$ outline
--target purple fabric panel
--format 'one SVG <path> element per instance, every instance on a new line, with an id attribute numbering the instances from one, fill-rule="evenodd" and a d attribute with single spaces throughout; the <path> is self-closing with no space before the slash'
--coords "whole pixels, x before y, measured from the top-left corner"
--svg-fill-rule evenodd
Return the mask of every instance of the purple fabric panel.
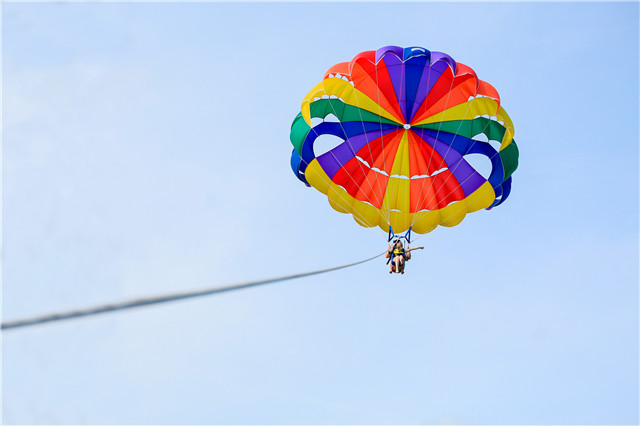
<path id="1" fill-rule="evenodd" d="M 448 145 L 432 137 L 428 136 L 431 141 L 427 141 L 434 149 L 443 159 L 447 165 L 447 167 L 450 167 L 461 159 L 462 159 L 462 155 L 454 149 Z"/>
<path id="2" fill-rule="evenodd" d="M 457 163 L 451 166 L 450 169 L 453 175 L 459 183 L 466 197 L 479 188 L 486 180 L 463 158 Z"/>
<path id="3" fill-rule="evenodd" d="M 461 154 L 450 146 L 438 140 L 427 134 L 421 133 L 416 133 L 423 140 L 431 146 L 444 160 L 454 177 L 460 185 L 466 197 L 480 187 L 486 180 L 468 164 Z"/>
<path id="4" fill-rule="evenodd" d="M 347 143 L 342 143 L 335 148 L 317 157 L 319 163 L 327 175 L 332 179 L 339 169 L 343 167 L 348 161 L 352 159 L 355 155 L 350 148 Z"/>
<path id="5" fill-rule="evenodd" d="M 348 147 L 352 150 L 354 156 L 360 149 L 370 142 L 373 141 L 386 134 L 397 131 L 397 128 L 390 128 L 388 129 L 376 130 L 361 134 L 355 135 L 347 139 L 344 145 Z M 333 149 L 337 149 L 337 147 Z"/>
<path id="6" fill-rule="evenodd" d="M 376 56 L 375 61 L 377 64 L 387 52 L 392 52 L 401 59 L 403 56 L 404 49 L 400 47 L 396 46 L 386 46 L 381 48 L 376 51 Z"/>
<path id="7" fill-rule="evenodd" d="M 442 62 L 437 62 L 437 63 L 429 67 L 423 72 L 416 95 L 412 112 L 412 117 L 410 117 L 409 122 L 413 119 L 413 117 L 425 100 L 433 86 L 440 77 L 442 73 L 447 67 L 446 63 Z"/>
<path id="8" fill-rule="evenodd" d="M 358 151 L 368 143 L 375 140 L 381 136 L 388 133 L 393 132 L 397 130 L 396 128 L 391 128 L 393 129 L 388 129 L 372 131 L 354 136 L 348 139 L 348 143 L 345 143 L 345 145 L 349 145 L 353 148 L 353 152 L 354 156 Z"/>
<path id="9" fill-rule="evenodd" d="M 426 133 L 420 132 L 413 132 L 434 149 L 444 160 L 448 167 L 463 158 L 460 153 L 443 142 L 440 141 L 430 135 Z"/>
<path id="10" fill-rule="evenodd" d="M 406 124 L 406 102 L 403 101 L 406 99 L 406 90 L 404 82 L 404 64 L 400 58 L 392 54 L 386 54 L 383 59 L 389 75 L 391 79 L 397 100 L 398 101 Z"/>
<path id="11" fill-rule="evenodd" d="M 430 70 L 432 73 L 437 71 L 438 77 L 449 67 L 448 63 L 447 63 L 443 61 L 439 61 L 435 63 L 432 62 L 432 65 L 430 66 Z M 430 89 L 437 80 L 436 78 L 431 84 L 429 88 Z"/>
<path id="12" fill-rule="evenodd" d="M 455 60 L 453 60 L 453 58 L 446 54 L 441 52 L 431 52 L 431 63 L 434 65 L 438 62 L 442 61 L 448 65 L 450 67 L 451 67 L 455 75 L 455 71 L 457 67 Z"/>
<path id="13" fill-rule="evenodd" d="M 357 152 L 368 143 L 380 137 L 381 135 L 396 131 L 396 129 L 387 129 L 383 130 L 379 130 L 357 135 L 350 138 L 346 141 L 335 148 L 317 157 L 319 163 L 327 175 L 332 179 L 339 169 L 345 165 L 349 161 L 354 158 Z"/>

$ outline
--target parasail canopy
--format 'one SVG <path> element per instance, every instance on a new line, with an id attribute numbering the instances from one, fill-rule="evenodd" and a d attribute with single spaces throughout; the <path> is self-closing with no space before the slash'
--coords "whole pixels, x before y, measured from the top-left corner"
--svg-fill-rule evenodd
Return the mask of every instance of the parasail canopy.
<path id="1" fill-rule="evenodd" d="M 455 61 L 447 54 L 416 47 L 387 46 L 376 51 L 362 52 L 352 59 L 329 68 L 324 77 L 305 97 L 291 127 L 290 140 L 294 147 L 290 164 L 298 179 L 328 196 L 329 204 L 339 212 L 351 214 L 357 223 L 366 227 L 378 226 L 385 231 L 403 232 L 410 228 L 417 233 L 428 233 L 439 225 L 454 226 L 460 223 L 468 213 L 497 206 L 506 201 L 511 189 L 512 175 L 518 165 L 518 149 L 514 139 L 513 123 L 501 105 L 498 93 L 491 85 L 479 79 L 471 68 Z"/>

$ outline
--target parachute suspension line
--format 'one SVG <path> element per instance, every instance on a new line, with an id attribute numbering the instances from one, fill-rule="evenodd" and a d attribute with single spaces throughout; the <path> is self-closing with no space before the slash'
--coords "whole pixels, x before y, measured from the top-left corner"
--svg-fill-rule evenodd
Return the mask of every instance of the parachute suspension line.
<path id="1" fill-rule="evenodd" d="M 458 132 L 462 125 L 462 121 L 467 118 L 468 115 L 471 108 L 471 101 L 463 117 L 458 126 Z M 412 219 L 412 225 L 420 221 L 423 218 L 416 219 L 417 216 L 424 213 L 418 212 Z M 463 209 L 467 209 L 467 205 L 461 202 L 461 206 L 455 210 L 455 214 L 459 212 Z M 487 121 L 483 127 L 481 132 L 484 134 L 490 125 L 490 121 Z M 472 138 L 472 143 L 467 149 L 468 152 L 474 145 L 480 141 Z M 443 182 L 443 184 L 434 194 L 434 198 L 440 190 L 444 187 L 444 183 L 453 175 L 452 174 Z M 459 182 L 457 186 L 451 191 L 453 191 L 462 186 L 466 179 L 461 182 Z M 495 151 L 497 152 L 488 158 L 491 160 L 497 155 L 499 155 L 499 151 Z M 426 234 L 424 234 L 415 239 L 414 242 L 426 236 Z M 453 168 L 452 173 L 456 170 L 460 163 L 460 162 Z M 443 122 L 440 122 L 440 126 L 437 134 L 438 136 Z M 445 111 L 446 109 L 446 105 L 448 102 L 448 98 L 445 104 Z M 449 144 L 447 151 L 448 152 L 451 147 Z M 499 107 L 496 113 L 496 115 L 499 111 Z M 424 186 L 424 180 L 423 183 Z"/>
<path id="2" fill-rule="evenodd" d="M 386 194 L 388 182 L 383 191 L 383 189 L 379 179 L 375 179 L 382 199 L 380 202 L 380 207 L 379 211 L 387 224 L 390 224 L 390 216 Z M 381 92 L 380 90 L 376 90 L 377 97 L 376 102 L 378 109 L 379 126 L 382 130 L 382 109 L 380 105 L 380 98 Z M 385 149 L 384 140 L 385 135 L 381 132 L 379 139 L 382 147 L 381 152 L 383 163 L 383 169 L 386 164 L 384 153 Z M 373 156 L 367 134 L 365 133 L 367 137 L 367 145 L 372 163 L 369 168 L 374 168 L 375 160 Z M 362 115 L 362 108 L 360 108 L 360 104 L 357 96 L 354 96 L 358 107 L 358 112 L 363 123 L 365 118 Z M 376 79 L 376 87 L 379 87 L 378 82 L 378 70 L 377 63 L 374 63 L 374 67 Z M 385 204 L 387 205 L 385 209 Z"/>
<path id="3" fill-rule="evenodd" d="M 369 186 L 372 190 L 371 192 L 375 197 L 375 193 L 373 190 L 373 186 L 369 181 L 367 174 L 364 171 L 362 164 L 357 160 L 359 166 L 365 177 L 365 180 Z M 347 134 L 341 119 L 338 120 L 340 127 L 345 135 L 346 136 Z M 352 152 L 356 153 L 348 138 L 344 140 L 348 145 Z M 338 118 L 338 115 L 332 103 L 330 101 L 329 104 L 334 115 Z M 364 195 L 371 205 L 375 205 L 377 203 L 372 202 L 371 197 Z M 341 163 L 332 152 L 332 154 L 335 160 L 343 167 L 346 165 Z M 357 184 L 357 183 L 351 174 L 347 173 L 352 181 Z M 323 82 L 323 90 L 326 95 L 326 90 L 324 86 L 326 79 Z M 349 83 L 350 89 L 351 90 L 355 91 L 355 86 L 351 86 Z M 357 94 L 354 93 L 354 97 L 357 103 Z M 344 95 L 344 92 L 341 94 Z"/>
<path id="4" fill-rule="evenodd" d="M 391 168 L 387 182 L 387 189 L 392 183 L 392 173 L 395 164 L 398 160 L 398 156 L 400 156 L 400 170 L 404 170 L 404 161 L 407 160 L 404 156 L 405 151 L 400 149 L 401 147 L 402 139 L 405 135 L 407 131 L 405 130 L 400 139 L 396 153 L 390 165 Z M 392 216 L 391 212 L 392 208 L 395 210 L 400 210 L 401 206 L 400 198 L 400 191 L 396 190 L 394 199 L 392 199 L 391 194 L 385 197 L 387 203 L 388 221 L 391 230 L 391 220 Z M 400 75 L 400 87 L 404 87 L 404 79 L 405 75 L 403 66 L 403 71 Z M 397 101 L 401 103 L 400 95 L 394 91 Z M 386 55 L 395 55 L 395 51 L 390 53 L 386 53 Z M 404 65 L 404 57 L 400 58 L 398 57 Z M 376 78 L 378 79 L 378 72 L 377 74 L 378 67 L 376 67 Z M 379 61 L 383 61 L 385 55 L 383 55 Z M 381 87 L 377 79 L 376 83 L 378 87 Z M 403 118 L 402 113 L 400 108 L 400 118 Z M 386 73 L 389 73 L 388 68 Z"/>
<path id="5" fill-rule="evenodd" d="M 452 76 L 449 90 L 447 92 L 447 96 L 444 107 L 441 113 L 444 118 L 444 112 L 446 111 L 455 79 L 455 70 L 451 70 Z M 429 160 L 427 164 L 427 174 L 430 167 L 433 157 L 433 153 L 435 150 L 435 146 L 431 146 L 430 155 Z M 416 212 L 412 217 L 412 221 L 411 226 L 412 226 L 424 216 L 421 217 L 420 212 Z M 419 194 L 417 200 L 420 201 L 424 188 L 425 183 L 428 178 L 423 178 Z M 435 138 L 437 141 L 442 125 L 442 121 L 440 121 L 438 129 Z M 437 204 L 437 191 L 433 195 L 434 200 Z M 429 68 L 429 75 L 428 79 L 432 78 L 431 77 L 431 65 Z M 428 99 L 430 91 L 426 97 L 424 102 L 427 102 L 427 97 Z M 434 102 L 434 105 L 438 100 L 437 98 Z M 447 69 L 451 69 L 449 66 Z"/>
<path id="6" fill-rule="evenodd" d="M 337 266 L 306 272 L 234 284 L 225 286 L 144 298 L 110 304 L 101 305 L 90 308 L 61 312 L 34 317 L 9 321 L 2 323 L 0 328 L 4 330 L 75 318 L 88 316 L 163 303 L 227 292 L 273 283 L 316 275 L 341 269 L 347 268 L 368 262 L 385 254 L 386 250 L 384 252 L 369 258 L 343 265 Z"/>
<path id="7" fill-rule="evenodd" d="M 382 201 L 380 204 L 380 212 L 387 225 L 391 226 L 391 214 L 389 211 L 389 199 L 387 196 L 387 190 L 389 187 L 389 180 L 391 177 L 390 175 L 383 192 L 379 178 L 378 181 L 378 185 L 380 189 L 380 194 L 382 194 Z M 378 123 L 382 130 L 382 107 L 380 104 L 380 96 L 383 96 L 388 103 L 389 101 L 385 95 L 381 93 L 381 90 L 376 90 L 376 104 L 378 107 Z M 380 133 L 380 144 L 383 148 L 379 151 L 382 156 L 382 165 L 383 169 L 388 164 L 384 157 L 385 145 L 384 138 L 386 136 Z M 380 87 L 378 75 L 378 62 L 374 62 L 373 67 L 376 79 L 376 87 Z M 372 163 L 375 162 L 375 160 L 371 154 Z M 360 103 L 356 100 L 359 108 Z M 384 55 L 380 60 L 384 60 Z M 362 116 L 362 112 L 360 112 L 360 116 Z M 370 165 L 373 167 L 373 164 Z"/>
<path id="8" fill-rule="evenodd" d="M 352 206 L 349 202 L 339 191 L 335 191 L 335 192 L 338 196 L 345 204 L 345 206 L 347 206 L 351 207 L 351 212 L 350 212 L 354 217 L 358 217 L 362 220 L 363 224 L 365 222 L 364 217 L 358 212 L 354 210 L 353 210 Z M 344 166 L 336 157 L 332 154 L 338 163 L 342 166 Z M 311 131 L 313 131 L 317 134 L 313 128 L 311 128 Z M 323 83 L 323 90 L 324 88 L 324 81 Z M 331 186 L 328 187 L 331 188 Z"/>
<path id="9" fill-rule="evenodd" d="M 348 90 L 353 90 L 354 94 L 353 98 L 355 99 L 358 109 L 358 113 L 360 116 L 361 122 L 365 122 L 364 118 L 362 115 L 362 111 L 355 87 L 355 85 L 351 85 L 352 89 Z M 381 207 L 384 202 L 384 191 L 382 191 L 382 187 L 380 185 L 379 179 L 376 179 L 377 186 L 382 197 L 382 200 L 379 200 L 377 196 L 375 196 L 376 200 Z M 364 175 L 367 183 L 371 189 L 372 194 L 376 195 L 374 188 L 368 178 L 369 174 L 365 172 L 361 164 L 360 163 L 360 168 Z M 370 141 L 368 137 L 367 132 L 364 133 L 367 142 L 366 145 L 368 149 L 370 156 L 373 162 L 373 155 L 371 150 Z M 357 153 L 349 141 L 349 145 L 354 154 L 358 154 Z M 380 127 L 382 127 L 381 122 L 381 114 L 378 114 L 379 118 Z M 349 70 L 349 74 L 351 77 L 351 70 Z M 388 223 L 388 219 L 386 216 L 385 219 Z M 378 107 L 380 112 L 380 107 L 378 102 Z M 383 212 L 383 209 L 379 209 L 379 211 Z M 368 167 L 372 168 L 373 164 Z M 368 197 L 369 201 L 372 200 Z M 375 206 L 372 202 L 371 204 Z M 382 134 L 380 137 L 382 138 Z M 378 93 L 379 96 L 379 90 Z M 342 122 L 341 125 L 342 128 Z"/>
<path id="10" fill-rule="evenodd" d="M 383 199 L 380 210 L 383 214 L 383 218 L 385 219 L 387 224 L 391 227 L 391 220 L 389 198 L 387 197 L 387 193 L 390 177 L 390 173 L 383 192 L 381 191 Z M 380 128 L 382 128 L 382 109 L 380 101 L 382 95 L 389 104 L 389 100 L 381 92 L 381 90 L 376 90 L 379 121 Z M 381 150 L 383 169 L 386 165 L 385 152 L 385 144 L 384 135 L 381 134 L 380 141 L 382 149 Z M 376 85 L 379 88 L 378 62 L 375 62 L 374 65 Z M 384 55 L 380 59 L 380 61 L 384 60 Z"/>
<path id="11" fill-rule="evenodd" d="M 453 172 L 458 168 L 461 163 L 462 162 L 458 162 L 451 171 L 438 190 L 434 194 L 434 198 L 444 188 L 444 184 L 453 176 Z M 468 106 L 463 117 L 458 126 L 456 133 L 461 129 L 462 123 L 467 117 L 469 113 L 471 106 L 471 101 Z M 450 193 L 461 187 L 463 183 L 471 177 L 471 175 L 464 180 L 458 183 L 449 193 Z M 460 207 L 455 210 L 455 214 L 467 208 L 467 204 L 461 203 Z M 472 142 L 467 149 L 468 152 L 478 141 L 472 138 Z M 482 129 L 483 134 L 487 128 L 490 124 L 490 122 L 487 122 Z M 451 145 L 448 145 L 445 157 L 451 149 Z M 440 122 L 440 126 L 437 133 L 436 138 L 439 135 L 442 122 Z M 492 160 L 495 156 L 500 154 L 497 152 L 491 157 L 488 158 Z M 448 98 L 445 104 L 445 109 L 448 102 Z M 412 222 L 412 226 L 413 225 L 416 221 Z M 419 221 L 420 219 L 416 220 Z"/>
<path id="12" fill-rule="evenodd" d="M 356 210 L 354 210 L 353 205 L 350 203 L 338 192 L 338 194 L 343 201 L 351 208 L 351 213 L 356 217 Z M 345 166 L 333 153 L 331 153 L 336 162 L 340 164 L 341 168 Z M 363 215 L 359 214 L 357 215 L 363 223 L 367 223 L 366 219 Z M 343 125 L 341 120 L 338 119 L 339 124 L 346 137 L 346 132 Z M 333 106 L 329 101 L 329 106 L 330 106 L 335 116 L 338 117 L 338 116 Z M 350 142 L 345 139 L 345 144 L 346 142 L 353 152 L 354 151 L 353 147 Z M 351 174 L 347 173 L 350 179 L 355 183 L 357 183 Z M 365 173 L 365 179 L 371 188 L 373 189 L 373 186 L 369 182 Z M 371 205 L 375 205 L 368 196 L 365 196 Z M 323 80 L 323 91 L 326 95 L 326 90 L 324 86 L 325 82 Z M 359 166 L 364 173 L 362 166 L 358 160 Z M 347 194 L 346 188 L 343 188 Z"/>
<path id="13" fill-rule="evenodd" d="M 429 65 L 427 81 L 427 87 L 430 87 L 431 83 L 432 74 L 431 69 L 433 64 L 431 62 Z M 427 178 L 423 178 L 417 200 L 420 202 L 424 187 Z M 415 224 L 420 214 L 419 210 L 413 215 L 412 220 L 411 227 Z M 428 173 L 431 160 L 433 152 L 431 152 L 429 160 L 427 164 L 427 173 Z M 424 102 L 426 103 L 428 100 L 430 92 L 426 94 Z M 433 151 L 436 147 L 431 147 Z M 445 103 L 445 108 L 448 100 Z M 435 81 L 434 84 L 435 86 Z"/>
<path id="14" fill-rule="evenodd" d="M 389 182 L 387 181 L 383 189 L 379 179 L 378 178 L 378 183 L 381 189 L 381 193 L 383 198 L 381 205 L 380 211 L 386 223 L 390 226 L 390 218 L 388 198 L 386 197 Z M 376 90 L 376 104 L 378 108 L 379 127 L 382 129 L 382 109 L 380 100 L 381 98 L 381 90 Z M 382 169 L 384 170 L 386 165 L 385 152 L 385 141 L 384 136 L 381 132 L 380 138 L 382 162 Z M 379 88 L 378 67 L 378 63 L 374 61 L 374 67 L 376 87 Z M 372 155 L 372 167 L 374 166 L 375 160 Z"/>
<path id="15" fill-rule="evenodd" d="M 458 162 L 451 171 L 451 172 L 440 187 L 434 194 L 433 197 L 435 198 L 442 189 L 447 181 L 453 176 L 453 172 L 458 168 L 461 162 Z M 463 122 L 467 117 L 471 108 L 471 103 L 472 101 L 468 101 L 468 106 L 466 110 L 462 120 L 459 120 L 458 128 L 455 134 L 457 134 L 461 127 Z M 448 103 L 455 78 L 455 74 L 454 74 L 448 94 L 447 99 L 445 102 L 445 106 L 442 113 L 444 118 L 444 112 Z M 418 212 L 412 219 L 412 225 L 421 220 L 425 216 L 415 219 L 422 213 Z M 450 193 L 461 187 L 464 182 L 471 177 L 469 177 L 462 182 L 458 182 L 458 185 L 450 191 Z M 455 210 L 456 213 L 462 210 L 467 208 L 467 204 L 461 203 L 461 206 Z M 477 141 L 474 138 L 471 145 L 466 149 L 469 150 L 474 146 Z M 441 120 L 436 136 L 436 140 L 441 130 L 442 122 Z M 483 128 L 482 130 L 483 134 L 484 132 L 490 124 L 488 121 Z M 446 156 L 451 148 L 451 145 L 448 145 L 445 155 Z M 421 195 L 424 184 L 424 179 L 423 182 L 420 194 Z M 477 96 L 477 89 L 475 94 Z M 490 159 L 494 158 L 492 156 Z"/>
<path id="16" fill-rule="evenodd" d="M 453 71 L 451 83 L 442 113 L 444 119 L 444 112 L 446 111 L 450 96 L 455 80 L 455 74 Z M 451 172 L 451 174 L 447 177 L 443 183 L 433 195 L 435 199 L 439 192 L 444 188 L 444 184 L 447 182 L 459 165 L 461 163 L 458 163 Z M 424 218 L 424 212 L 416 212 L 412 218 L 412 226 Z M 458 132 L 463 124 L 462 123 L 469 113 L 471 106 L 471 102 L 470 102 L 463 117 L 458 126 Z M 467 208 L 467 204 L 461 203 L 460 207 L 454 211 L 457 213 L 462 210 Z M 426 179 L 424 179 L 422 183 L 418 199 L 420 200 Z M 435 139 L 437 139 L 441 130 L 442 122 L 441 120 Z M 464 181 L 460 182 L 459 181 L 457 186 L 451 190 L 451 192 L 460 187 Z M 445 155 L 446 156 L 451 148 L 451 145 L 448 145 Z M 433 156 L 433 151 L 432 151 L 429 162 L 429 166 Z M 415 239 L 414 242 L 425 236 L 426 234 Z M 488 122 L 483 129 L 483 133 L 489 124 Z M 471 147 L 477 142 L 473 140 Z M 429 78 L 432 76 L 429 72 Z"/>

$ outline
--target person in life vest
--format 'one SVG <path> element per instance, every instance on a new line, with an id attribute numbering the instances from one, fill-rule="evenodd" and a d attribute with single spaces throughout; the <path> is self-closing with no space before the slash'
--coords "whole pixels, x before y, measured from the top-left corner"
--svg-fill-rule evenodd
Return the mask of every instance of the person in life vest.
<path id="1" fill-rule="evenodd" d="M 402 240 L 398 239 L 394 241 L 393 245 L 389 245 L 386 254 L 386 258 L 390 258 L 390 269 L 389 273 L 399 273 L 404 274 L 405 262 L 411 258 L 411 251 L 419 249 L 423 249 L 425 247 L 419 247 L 409 248 L 405 249 Z"/>

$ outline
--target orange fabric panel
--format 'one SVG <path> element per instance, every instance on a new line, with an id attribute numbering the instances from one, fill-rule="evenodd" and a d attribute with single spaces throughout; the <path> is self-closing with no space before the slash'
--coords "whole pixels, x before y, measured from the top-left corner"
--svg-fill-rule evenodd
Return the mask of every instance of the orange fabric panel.
<path id="1" fill-rule="evenodd" d="M 398 108 L 393 105 L 387 98 L 385 92 L 380 90 L 375 80 L 375 70 L 373 76 L 366 71 L 361 64 L 356 63 L 353 68 L 351 77 L 354 83 L 354 87 L 370 97 L 373 101 L 377 102 L 380 107 L 389 113 L 400 123 L 400 120 L 397 112 Z"/>
<path id="2" fill-rule="evenodd" d="M 389 178 L 381 174 L 370 169 L 368 169 L 366 180 L 367 183 L 361 186 L 355 198 L 361 201 L 366 201 L 370 203 L 375 207 L 380 209 L 382 206 Z"/>
<path id="3" fill-rule="evenodd" d="M 374 101 L 379 102 L 380 106 L 392 115 L 400 123 L 403 121 L 402 114 L 392 83 L 383 60 L 376 65 L 365 59 L 354 62 L 350 72 L 356 88 L 366 94 Z"/>
<path id="4" fill-rule="evenodd" d="M 434 190 L 431 178 L 428 177 L 424 178 L 411 180 L 410 191 L 410 200 L 411 212 L 415 212 L 426 209 L 431 210 L 436 210 L 438 207 Z"/>
<path id="5" fill-rule="evenodd" d="M 343 62 L 333 66 L 326 71 L 324 76 L 325 80 L 331 74 L 335 74 L 339 73 L 348 77 L 350 73 L 349 68 L 349 62 Z"/>
<path id="6" fill-rule="evenodd" d="M 455 77 L 453 81 L 449 78 L 440 78 L 415 115 L 412 122 L 418 122 L 425 119 L 446 109 L 468 101 L 469 97 L 476 95 L 477 81 L 471 74 L 463 74 L 465 75 Z"/>
<path id="7" fill-rule="evenodd" d="M 375 159 L 373 163 L 373 167 L 375 167 L 386 172 L 389 176 L 392 170 L 395 158 L 398 151 L 399 146 L 402 136 L 402 131 L 392 132 L 392 136 L 390 140 L 386 139 L 390 136 L 388 135 L 384 137 L 385 140 L 383 144 L 383 148 L 380 155 Z"/>
<path id="8" fill-rule="evenodd" d="M 417 136 L 414 132 L 408 132 L 409 140 L 409 147 L 410 169 L 410 177 L 418 175 L 425 175 L 429 174 L 428 169 L 427 159 L 425 157 L 423 150 L 421 150 L 420 145 L 425 143 L 422 139 Z"/>
<path id="9" fill-rule="evenodd" d="M 461 200 L 465 198 L 465 195 L 458 182 L 450 171 L 447 170 L 432 177 L 432 181 L 438 208 L 442 208 L 445 207 L 452 202 Z"/>

